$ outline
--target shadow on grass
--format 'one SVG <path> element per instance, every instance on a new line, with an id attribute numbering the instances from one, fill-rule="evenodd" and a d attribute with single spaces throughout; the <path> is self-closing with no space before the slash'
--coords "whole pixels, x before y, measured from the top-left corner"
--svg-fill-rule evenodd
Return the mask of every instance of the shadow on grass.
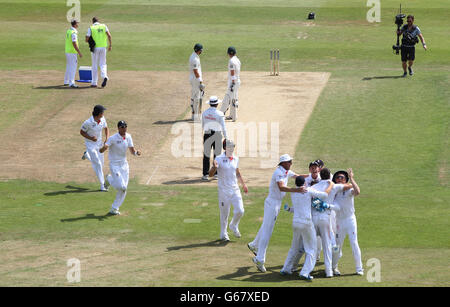
<path id="1" fill-rule="evenodd" d="M 366 77 L 361 80 L 366 81 L 374 79 L 394 79 L 403 78 L 403 76 L 401 75 L 399 76 L 380 76 L 370 77 Z"/>
<path id="2" fill-rule="evenodd" d="M 90 190 L 86 188 L 82 188 L 69 185 L 68 184 L 65 188 L 70 190 L 66 190 L 51 192 L 44 193 L 45 196 L 54 196 L 67 194 L 72 193 L 84 193 L 99 192 L 103 192 L 100 190 Z"/>
<path id="3" fill-rule="evenodd" d="M 99 221 L 102 221 L 114 215 L 108 213 L 104 215 L 97 216 L 94 214 L 86 214 L 85 216 L 73 218 L 62 219 L 59 221 L 64 222 L 74 222 L 78 221 L 83 220 L 95 219 Z"/>
<path id="4" fill-rule="evenodd" d="M 162 120 L 154 122 L 153 124 L 158 125 L 170 125 L 181 122 L 190 122 L 193 120 L 189 119 L 181 119 L 181 120 L 165 121 L 160 121 Z"/>
<path id="5" fill-rule="evenodd" d="M 233 242 L 220 240 L 216 240 L 214 241 L 207 242 L 205 243 L 191 244 L 182 246 L 178 246 L 168 247 L 167 249 L 168 251 L 172 251 L 176 250 L 193 248 L 208 247 L 218 247 L 225 246 Z"/>
<path id="6" fill-rule="evenodd" d="M 163 182 L 164 185 L 171 185 L 188 184 L 205 183 L 210 182 L 208 181 L 204 181 L 200 178 L 198 179 L 184 179 L 169 181 Z"/>
<path id="7" fill-rule="evenodd" d="M 60 85 L 53 85 L 49 86 L 45 86 L 33 87 L 33 89 L 49 89 L 66 90 L 75 90 L 86 89 L 90 88 L 90 84 L 89 86 L 80 86 L 77 88 L 72 88 L 68 86 Z"/>

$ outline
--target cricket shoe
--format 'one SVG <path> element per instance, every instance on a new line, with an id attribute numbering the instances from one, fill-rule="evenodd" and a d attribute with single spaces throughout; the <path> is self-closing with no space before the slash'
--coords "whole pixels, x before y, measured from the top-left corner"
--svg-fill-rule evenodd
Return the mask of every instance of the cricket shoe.
<path id="1" fill-rule="evenodd" d="M 280 275 L 284 276 L 289 275 L 293 274 L 291 273 L 293 272 L 282 270 L 280 271 Z"/>
<path id="2" fill-rule="evenodd" d="M 218 175 L 216 173 L 213 177 L 214 180 L 217 180 L 218 179 Z"/>
<path id="3" fill-rule="evenodd" d="M 263 262 L 257 261 L 256 256 L 252 258 L 252 261 L 256 264 L 257 268 L 260 272 L 265 273 L 266 271 L 266 269 Z"/>
<path id="4" fill-rule="evenodd" d="M 220 240 L 225 242 L 229 242 L 230 240 L 229 236 L 228 235 L 227 233 L 226 235 L 222 236 L 221 236 Z"/>
<path id="5" fill-rule="evenodd" d="M 333 275 L 338 276 L 339 276 L 341 275 L 340 271 L 336 268 L 337 269 L 333 269 Z"/>
<path id="6" fill-rule="evenodd" d="M 72 88 L 79 88 L 79 86 L 75 84 L 73 84 L 68 87 Z"/>
<path id="7" fill-rule="evenodd" d="M 313 276 L 309 275 L 310 274 L 306 275 L 303 275 L 299 274 L 299 278 L 306 281 L 311 282 L 313 281 Z"/>
<path id="8" fill-rule="evenodd" d="M 257 254 L 257 248 L 250 243 L 247 244 L 247 245 L 250 251 L 256 256 Z"/>
<path id="9" fill-rule="evenodd" d="M 208 176 L 209 175 L 205 175 L 203 176 L 202 176 L 201 180 L 204 181 L 209 181 Z"/>
<path id="10" fill-rule="evenodd" d="M 408 67 L 409 75 L 411 75 L 411 77 L 414 73 L 411 67 Z"/>
<path id="11" fill-rule="evenodd" d="M 104 192 L 108 192 L 108 188 L 106 186 L 106 181 L 105 184 L 101 185 L 100 190 L 100 191 Z"/>
<path id="12" fill-rule="evenodd" d="M 363 276 L 364 275 L 364 271 L 362 270 L 358 270 L 356 273 L 356 275 Z"/>
<path id="13" fill-rule="evenodd" d="M 407 77 L 407 72 L 404 72 L 402 76 L 403 78 Z"/>
<path id="14" fill-rule="evenodd" d="M 103 88 L 106 86 L 108 79 L 109 78 L 105 77 L 101 85 L 102 89 Z"/>
<path id="15" fill-rule="evenodd" d="M 120 214 L 119 210 L 115 209 L 112 208 L 109 212 L 110 214 L 115 215 L 120 215 Z"/>
<path id="16" fill-rule="evenodd" d="M 237 227 L 234 227 L 230 225 L 230 231 L 231 229 L 233 233 L 236 238 L 241 238 L 241 233 L 239 231 Z"/>

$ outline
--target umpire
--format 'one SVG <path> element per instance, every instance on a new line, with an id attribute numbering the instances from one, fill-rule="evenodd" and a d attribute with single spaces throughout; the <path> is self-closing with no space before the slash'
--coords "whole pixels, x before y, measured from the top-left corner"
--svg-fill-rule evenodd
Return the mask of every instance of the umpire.
<path id="1" fill-rule="evenodd" d="M 226 130 L 224 117 L 224 113 L 216 109 L 219 103 L 217 96 L 211 96 L 207 103 L 211 106 L 203 112 L 202 117 L 203 143 L 204 152 L 203 153 L 203 172 L 202 181 L 208 181 L 208 176 L 210 168 L 211 147 L 214 151 L 214 158 L 221 154 L 222 140 L 222 131 L 226 140 L 227 138 L 227 134 Z"/>
<path id="2" fill-rule="evenodd" d="M 420 39 L 424 49 L 427 50 L 427 47 L 423 36 L 418 26 L 414 25 L 414 15 L 407 15 L 407 24 L 402 27 L 397 33 L 399 35 L 403 35 L 402 39 L 401 52 L 402 67 L 404 72 L 403 77 L 407 77 L 407 67 L 410 75 L 412 76 L 414 72 L 413 73 L 412 67 L 415 57 L 415 44 L 418 43 L 418 36 Z M 406 65 L 408 60 L 408 66 Z"/>

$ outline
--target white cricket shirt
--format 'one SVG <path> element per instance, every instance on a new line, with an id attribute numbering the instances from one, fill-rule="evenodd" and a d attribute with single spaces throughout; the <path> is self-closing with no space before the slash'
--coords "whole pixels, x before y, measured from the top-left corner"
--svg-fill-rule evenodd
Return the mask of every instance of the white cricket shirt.
<path id="1" fill-rule="evenodd" d="M 279 190 L 278 182 L 282 182 L 284 186 L 287 186 L 288 180 L 291 177 L 295 176 L 295 173 L 293 171 L 284 169 L 280 164 L 274 172 L 271 178 L 271 180 L 269 188 L 269 193 L 268 198 L 269 198 L 278 202 L 281 203 L 282 200 L 286 193 Z"/>
<path id="2" fill-rule="evenodd" d="M 96 147 L 98 148 L 102 147 L 102 130 L 107 127 L 107 125 L 106 120 L 104 116 L 97 122 L 95 121 L 93 116 L 92 116 L 82 124 L 81 129 L 82 131 L 86 132 L 89 136 L 93 137 L 94 135 L 97 139 L 97 142 L 92 141 L 86 138 L 85 139 L 85 143 L 88 148 L 92 148 Z"/>
<path id="3" fill-rule="evenodd" d="M 189 66 L 190 76 L 190 80 L 196 79 L 196 77 L 193 70 L 196 69 L 197 69 L 200 77 L 201 82 L 202 80 L 202 75 L 200 59 L 199 55 L 197 53 L 193 52 L 190 57 L 189 60 Z"/>
<path id="4" fill-rule="evenodd" d="M 229 61 L 228 64 L 228 81 L 230 84 L 232 80 L 231 71 L 234 70 L 235 83 L 236 82 L 240 82 L 240 77 L 241 63 L 237 56 L 233 56 Z"/>
<path id="5" fill-rule="evenodd" d="M 328 197 L 327 193 L 318 191 L 314 188 L 308 187 L 306 193 L 291 193 L 291 198 L 294 210 L 293 222 L 304 223 L 312 222 L 312 218 L 311 209 L 312 211 L 311 203 L 312 197 L 316 197 L 324 200 Z"/>
<path id="6" fill-rule="evenodd" d="M 354 189 L 352 188 L 346 191 L 341 191 L 336 194 L 334 200 L 334 204 L 340 207 L 340 210 L 336 212 L 336 217 L 339 219 L 343 219 L 349 217 L 353 215 L 355 211 L 354 204 L 354 197 L 353 193 Z"/>
<path id="7" fill-rule="evenodd" d="M 222 131 L 224 138 L 227 139 L 227 134 L 225 125 L 224 114 L 215 107 L 210 107 L 202 113 L 202 126 L 203 132 L 216 131 Z"/>
<path id="8" fill-rule="evenodd" d="M 314 185 L 311 183 L 318 184 L 316 183 L 320 182 L 321 178 L 320 179 L 320 175 L 319 173 L 317 179 L 313 179 L 311 175 L 312 174 L 308 174 L 310 175 L 305 178 L 305 184 L 308 188 L 309 187 Z"/>
<path id="9" fill-rule="evenodd" d="M 238 167 L 239 162 L 239 158 L 233 155 L 232 157 L 227 157 L 225 153 L 223 153 L 214 159 L 218 164 L 217 172 L 218 176 L 218 189 L 228 191 L 233 191 L 237 189 L 239 190 L 238 182 L 237 181 L 236 170 Z"/>
<path id="10" fill-rule="evenodd" d="M 115 134 L 109 138 L 105 144 L 109 146 L 109 161 L 113 163 L 116 162 L 122 162 L 126 161 L 126 157 L 127 151 L 129 147 L 134 147 L 131 135 L 127 133 L 125 137 L 123 137 L 118 133 Z"/>

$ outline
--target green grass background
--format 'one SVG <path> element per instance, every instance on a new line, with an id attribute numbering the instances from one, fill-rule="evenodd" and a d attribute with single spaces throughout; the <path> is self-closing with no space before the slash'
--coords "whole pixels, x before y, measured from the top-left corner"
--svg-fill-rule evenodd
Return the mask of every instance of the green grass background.
<path id="1" fill-rule="evenodd" d="M 384 268 L 381 286 L 449 286 L 449 150 L 449 93 L 450 48 L 447 25 L 450 17 L 450 3 L 446 1 L 403 1 L 403 12 L 414 15 L 430 49 L 426 52 L 418 45 L 416 49 L 415 75 L 406 79 L 373 77 L 393 77 L 401 75 L 400 57 L 392 54 L 398 1 L 381 0 L 381 23 L 366 22 L 366 1 L 216 1 L 150 1 L 138 0 L 134 1 L 82 1 L 79 34 L 82 51 L 88 56 L 88 49 L 83 39 L 92 16 L 97 15 L 108 25 L 113 37 L 113 50 L 108 56 L 108 68 L 114 70 L 186 70 L 188 57 L 195 42 L 205 45 L 201 63 L 205 71 L 225 71 L 227 46 L 236 46 L 243 70 L 266 71 L 269 67 L 269 48 L 279 48 L 281 52 L 281 71 L 329 71 L 331 76 L 297 145 L 294 169 L 305 171 L 308 160 L 322 158 L 332 170 L 352 167 L 363 194 L 356 199 L 359 239 L 364 261 L 371 257 L 380 258 Z M 163 208 L 151 208 L 151 221 L 138 219 L 134 214 L 118 219 L 81 219 L 72 223 L 61 223 L 61 219 L 75 218 L 73 209 L 97 216 L 104 214 L 114 197 L 114 193 L 98 196 L 93 193 L 62 193 L 51 197 L 44 194 L 59 191 L 69 191 L 64 184 L 12 180 L 0 183 L 0 239 L 58 240 L 73 237 L 110 236 L 125 228 L 132 229 L 131 233 L 121 234 L 121 240 L 139 242 L 151 236 L 157 238 L 170 238 L 173 242 L 211 240 L 217 238 L 218 211 L 215 206 L 193 208 L 185 205 L 200 199 L 212 204 L 216 203 L 217 189 L 198 187 L 144 187 L 132 182 L 124 206 L 130 210 L 138 207 L 142 195 L 148 196 L 150 201 L 167 203 Z M 67 7 L 60 1 L 0 1 L 0 73 L 7 74 L 9 70 L 65 70 L 65 59 L 63 49 Z M 22 84 L 8 83 L 0 85 L 0 132 L 21 119 L 22 113 L 43 101 L 50 93 L 22 94 Z M 267 188 L 251 188 L 253 192 L 247 197 L 256 204 L 247 208 L 240 228 L 244 236 L 239 244 L 241 249 L 261 224 L 254 221 L 262 214 Z M 283 259 L 290 245 L 290 216 L 281 214 L 269 247 L 268 258 Z M 187 285 L 200 286 L 273 286 L 300 285 L 296 280 L 266 280 L 193 280 Z M 348 279 L 318 280 L 315 285 L 361 285 L 361 280 Z M 306 26 L 306 16 L 311 10 L 318 14 L 313 26 Z M 182 223 L 184 218 L 201 218 L 203 222 L 199 225 Z M 350 271 L 353 266 L 347 243 L 345 256 Z M 90 65 L 90 58 L 86 56 L 80 60 L 80 65 Z M 117 103 L 125 97 L 111 97 L 111 103 Z M 95 185 L 83 184 L 84 188 L 95 189 Z M 160 281 L 164 285 L 171 285 L 169 281 Z"/>

